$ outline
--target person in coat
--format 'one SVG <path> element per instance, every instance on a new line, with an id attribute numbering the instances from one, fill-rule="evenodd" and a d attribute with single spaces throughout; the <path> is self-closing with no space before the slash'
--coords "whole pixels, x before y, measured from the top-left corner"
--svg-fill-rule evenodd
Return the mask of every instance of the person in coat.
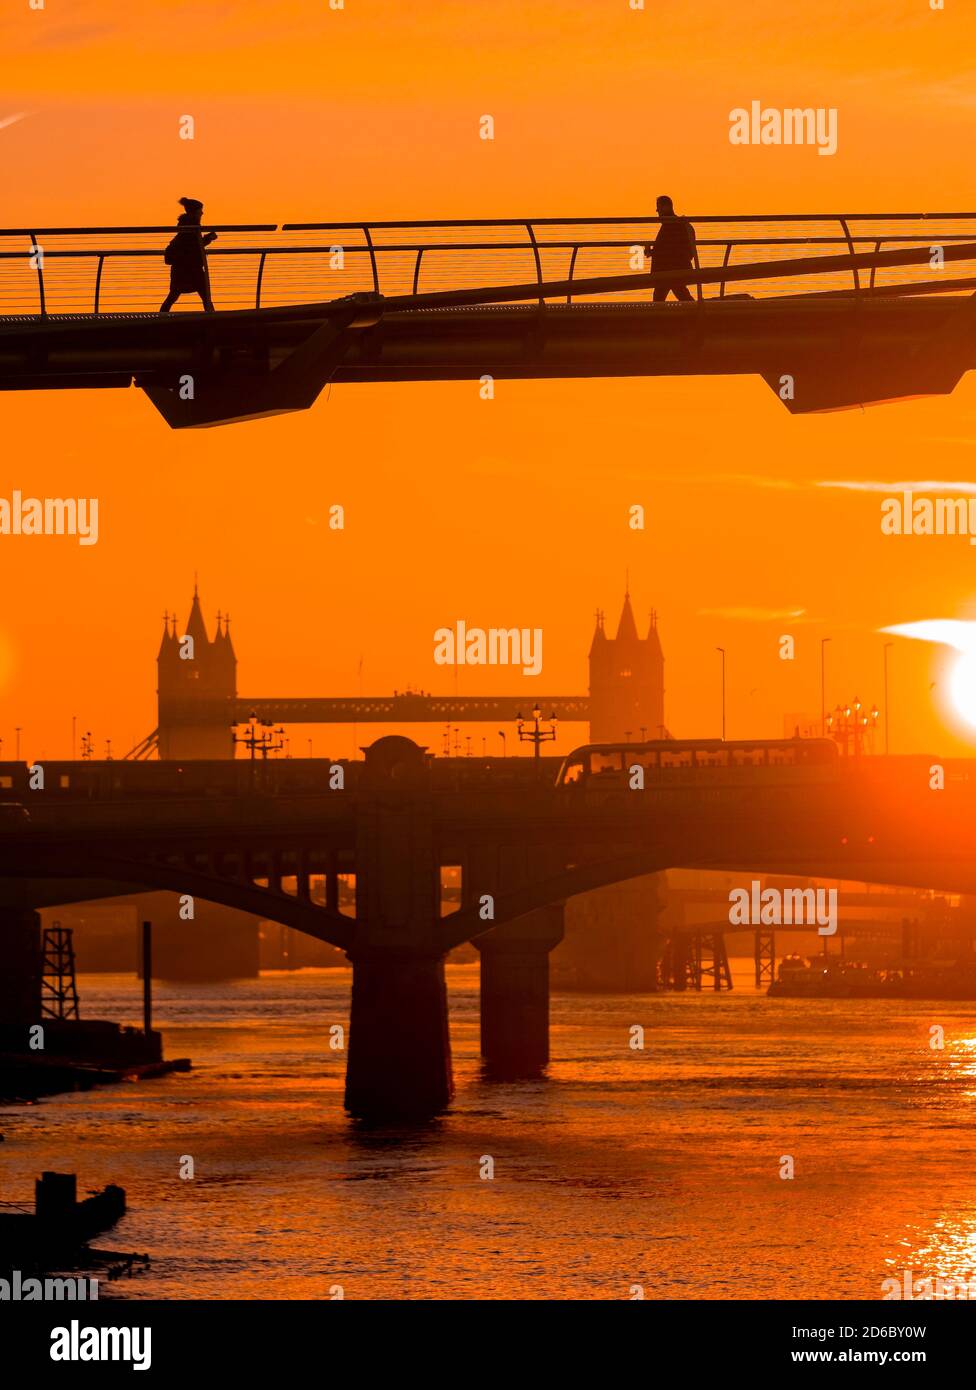
<path id="1" fill-rule="evenodd" d="M 694 229 L 689 219 L 675 215 L 673 202 L 670 197 L 662 195 L 656 199 L 657 214 L 660 220 L 660 227 L 653 245 L 645 247 L 645 253 L 650 255 L 652 273 L 693 268 L 696 248 L 696 238 Z M 665 301 L 669 292 L 673 292 L 677 300 L 692 301 L 693 297 L 686 285 L 678 284 L 670 286 L 655 286 L 652 299 L 656 302 Z"/>
<path id="2" fill-rule="evenodd" d="M 184 210 L 177 220 L 177 232 L 164 253 L 164 259 L 170 267 L 170 290 L 160 309 L 160 313 L 168 313 L 179 296 L 188 292 L 200 295 L 205 311 L 214 312 L 210 288 L 205 248 L 217 238 L 216 232 L 200 233 L 204 204 L 197 199 L 181 198 L 180 203 Z"/>

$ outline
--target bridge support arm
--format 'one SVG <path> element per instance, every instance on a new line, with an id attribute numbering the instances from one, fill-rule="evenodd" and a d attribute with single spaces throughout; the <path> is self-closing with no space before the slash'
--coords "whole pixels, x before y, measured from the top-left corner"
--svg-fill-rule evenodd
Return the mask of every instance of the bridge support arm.
<path id="1" fill-rule="evenodd" d="M 204 372 L 187 399 L 176 389 L 148 384 L 141 387 L 172 429 L 213 426 L 309 409 L 352 344 L 354 331 L 373 326 L 382 314 L 381 296 L 353 295 L 331 307 L 323 322 L 273 370 L 260 375 L 209 380 Z"/>

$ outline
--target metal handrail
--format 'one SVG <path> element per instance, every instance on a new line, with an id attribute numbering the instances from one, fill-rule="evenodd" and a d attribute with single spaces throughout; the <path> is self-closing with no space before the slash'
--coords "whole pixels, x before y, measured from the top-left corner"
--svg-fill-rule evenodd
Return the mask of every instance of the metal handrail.
<path id="1" fill-rule="evenodd" d="M 531 249 L 531 242 L 486 242 L 374 244 L 342 247 L 344 255 L 376 255 L 420 251 L 514 251 Z M 878 237 L 850 235 L 833 237 L 741 238 L 730 242 L 728 238 L 696 238 L 697 247 L 815 245 L 877 245 Z M 141 247 L 125 248 L 44 248 L 45 259 L 82 259 L 100 255 L 106 257 L 137 257 L 159 259 L 163 249 Z M 333 248 L 321 245 L 281 246 L 263 247 L 246 246 L 208 248 L 207 256 L 255 255 L 262 251 L 275 255 L 330 254 Z M 634 244 L 633 237 L 594 241 L 535 241 L 538 250 L 559 250 L 629 248 Z M 906 236 L 884 236 L 884 244 L 932 244 L 931 234 Z M 974 233 L 939 237 L 939 243 L 965 243 L 973 240 Z M 0 259 L 22 259 L 23 251 L 0 251 Z M 0 230 L 0 237 L 11 235 Z"/>
<path id="2" fill-rule="evenodd" d="M 682 214 L 694 223 L 838 222 L 843 216 L 848 222 L 863 221 L 976 220 L 976 211 L 954 212 L 904 212 L 816 213 Z M 373 229 L 444 227 L 524 226 L 528 219 L 534 226 L 648 224 L 660 223 L 659 217 L 642 213 L 633 215 L 508 218 L 395 220 L 374 221 L 369 224 Z M 281 231 L 348 229 L 361 228 L 362 222 L 288 222 L 280 224 Z M 157 229 L 121 229 L 128 231 Z"/>
<path id="3" fill-rule="evenodd" d="M 233 257 L 256 257 L 254 292 L 243 301 L 261 309 L 272 258 L 329 256 L 337 244 L 289 244 L 287 234 L 304 231 L 357 232 L 362 242 L 341 248 L 350 258 L 368 257 L 373 292 L 405 308 L 407 286 L 416 300 L 443 303 L 453 295 L 459 304 L 496 302 L 465 286 L 477 285 L 497 253 L 532 252 L 536 298 L 541 308 L 558 292 L 569 306 L 582 294 L 646 294 L 653 284 L 646 274 L 615 275 L 610 259 L 602 257 L 603 274 L 577 279 L 579 255 L 583 250 L 624 251 L 661 218 L 639 217 L 432 219 L 406 221 L 212 224 L 200 229 L 245 234 L 272 233 L 258 243 L 215 247 L 207 251 L 207 264 L 234 265 Z M 793 235 L 698 237 L 687 284 L 695 284 L 699 302 L 704 300 L 704 285 L 715 284 L 719 301 L 725 299 L 728 281 L 837 275 L 846 266 L 853 278 L 852 292 L 821 288 L 819 294 L 876 294 L 879 267 L 919 264 L 935 240 L 958 253 L 945 259 L 976 259 L 967 249 L 976 243 L 976 229 L 936 235 L 932 223 L 976 221 L 976 213 L 762 214 L 702 215 L 688 219 L 700 225 L 728 224 L 759 230 L 759 224 L 805 224 Z M 35 257 L 37 302 L 42 318 L 62 311 L 55 307 L 84 283 L 77 274 L 60 278 L 52 266 L 90 260 L 96 263 L 91 311 L 97 316 L 118 310 L 104 308 L 106 263 L 127 258 L 135 263 L 129 275 L 111 277 L 114 302 L 134 288 L 148 299 L 149 279 L 134 267 L 144 261 L 162 262 L 162 247 L 111 244 L 111 237 L 171 235 L 173 227 L 156 227 L 0 229 L 0 248 L 8 238 L 28 238 L 27 255 Z M 421 292 L 419 282 L 424 259 L 435 251 L 465 255 L 456 289 Z M 731 265 L 735 248 L 847 247 L 848 257 L 817 256 Z M 317 283 L 301 286 L 300 271 L 283 271 L 275 301 L 295 301 L 296 307 L 321 302 Z M 455 229 L 459 235 L 447 241 L 395 239 L 384 243 L 378 231 Z M 569 251 L 568 279 L 546 282 L 541 252 Z M 529 240 L 460 239 L 468 229 L 522 229 Z M 99 238 L 96 245 L 42 246 L 41 237 Z M 411 273 L 390 265 L 389 256 L 409 252 L 414 259 Z M 0 249 L 0 266 L 23 259 L 25 251 Z M 702 263 L 703 252 L 720 248 L 721 266 Z M 858 223 L 896 222 L 906 230 L 863 228 Z M 946 292 L 960 292 L 969 280 L 944 278 Z M 939 282 L 917 280 L 918 293 L 938 293 Z M 911 281 L 886 288 L 882 293 L 912 294 Z M 230 273 L 236 307 L 240 307 L 241 276 Z M 626 231 L 626 235 L 584 236 L 583 230 Z M 880 261 L 858 249 L 867 246 L 877 258 L 883 247 L 907 248 L 884 253 Z M 807 291 L 797 288 L 774 297 L 808 297 Z M 772 267 L 766 277 L 749 268 L 755 263 Z M 570 238 L 544 234 L 563 226 Z M 865 286 L 860 269 L 871 271 Z"/>
<path id="4" fill-rule="evenodd" d="M 201 226 L 201 231 L 232 232 L 283 232 L 307 230 L 361 230 L 368 225 L 372 230 L 447 227 L 524 227 L 529 220 L 535 227 L 546 226 L 650 225 L 661 222 L 659 217 L 642 213 L 630 215 L 509 218 L 400 220 L 266 223 L 225 223 L 209 222 Z M 784 213 L 718 214 L 685 214 L 694 224 L 717 223 L 727 224 L 800 222 L 807 223 L 838 223 L 842 218 L 849 223 L 863 221 L 923 221 L 976 220 L 976 211 L 940 211 L 936 212 Z M 0 228 L 0 236 L 122 234 L 128 235 L 173 234 L 173 223 L 147 225 L 71 226 Z"/>

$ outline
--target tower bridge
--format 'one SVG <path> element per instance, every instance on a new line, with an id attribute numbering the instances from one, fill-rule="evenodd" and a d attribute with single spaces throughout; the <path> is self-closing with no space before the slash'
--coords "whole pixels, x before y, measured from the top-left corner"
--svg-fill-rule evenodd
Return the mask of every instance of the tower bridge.
<path id="1" fill-rule="evenodd" d="M 645 376 L 757 375 L 765 380 L 792 413 L 806 413 L 950 391 L 975 364 L 976 213 L 689 214 L 698 236 L 693 267 L 652 273 L 643 252 L 658 230 L 658 218 L 643 215 L 411 221 L 242 223 L 207 226 L 220 237 L 206 257 L 217 312 L 156 312 L 166 287 L 163 251 L 173 227 L 40 227 L 0 229 L 0 390 L 142 389 L 172 428 L 207 426 L 311 408 L 325 384 Z M 655 302 L 679 285 L 694 289 L 694 303 Z"/>
<path id="2" fill-rule="evenodd" d="M 259 722 L 281 724 L 389 724 L 477 722 L 512 723 L 534 705 L 562 721 L 588 722 L 593 740 L 606 741 L 638 735 L 643 728 L 651 738 L 664 737 L 664 660 L 654 612 L 644 637 L 638 631 L 629 593 L 625 594 L 616 636 L 608 636 L 603 613 L 598 613 L 589 655 L 589 693 L 585 694 L 462 697 L 407 691 L 385 696 L 329 697 L 242 696 L 237 693 L 237 660 L 227 620 L 218 613 L 214 635 L 210 638 L 196 586 L 186 626 L 179 632 L 176 617 L 166 614 L 157 659 L 157 727 L 129 753 L 133 758 L 210 759 L 234 757 L 233 726 L 255 717 Z M 192 639 L 192 659 L 181 656 L 185 637 Z"/>

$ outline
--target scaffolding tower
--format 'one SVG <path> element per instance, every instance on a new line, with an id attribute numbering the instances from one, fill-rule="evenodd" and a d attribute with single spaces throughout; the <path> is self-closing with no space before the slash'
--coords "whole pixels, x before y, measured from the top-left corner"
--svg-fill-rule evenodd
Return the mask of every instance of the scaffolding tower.
<path id="1" fill-rule="evenodd" d="M 79 1019 L 79 1005 L 76 981 L 75 956 L 73 944 L 73 930 L 56 922 L 50 927 L 44 929 L 42 950 L 41 1005 L 42 1016 L 60 1020 Z"/>

